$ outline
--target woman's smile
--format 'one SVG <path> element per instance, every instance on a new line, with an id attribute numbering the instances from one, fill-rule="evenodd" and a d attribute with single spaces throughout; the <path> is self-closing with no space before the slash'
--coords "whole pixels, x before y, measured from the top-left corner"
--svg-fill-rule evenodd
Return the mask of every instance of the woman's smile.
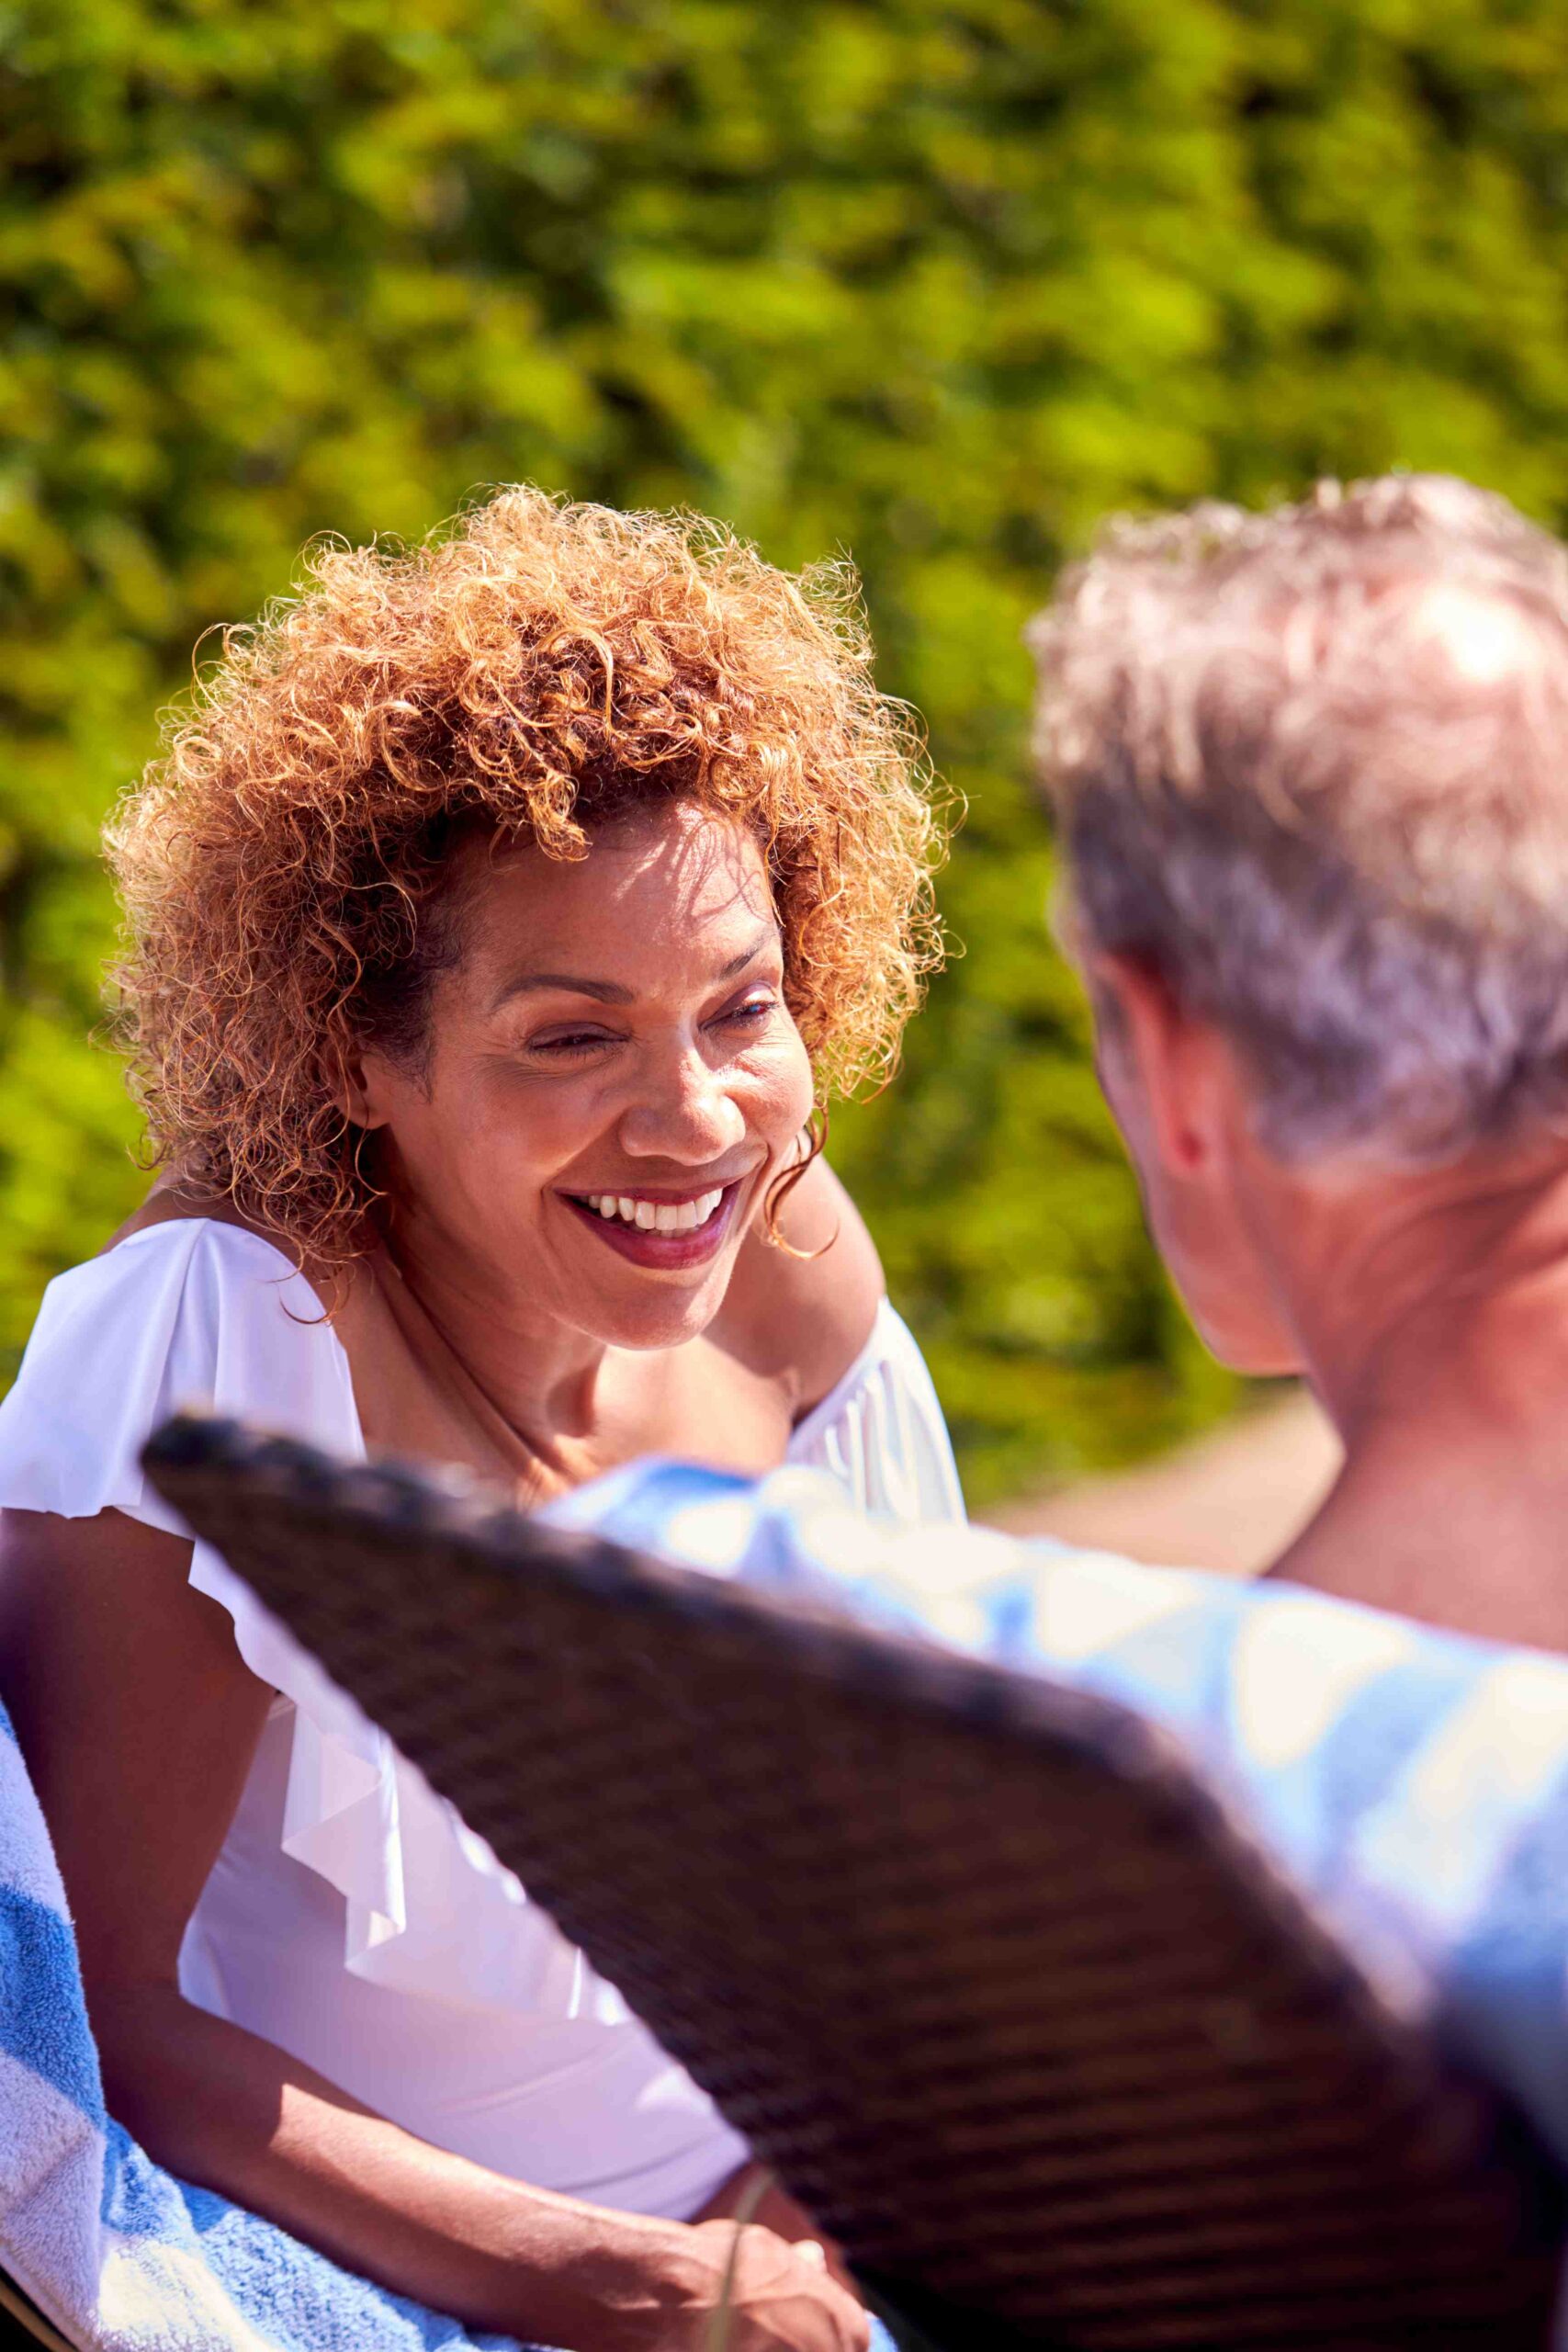
<path id="1" fill-rule="evenodd" d="M 432 989 L 425 1059 L 415 1069 L 374 1047 L 362 1056 L 361 1125 L 386 1126 L 382 1162 L 402 1254 L 417 1261 L 432 1303 L 446 1277 L 492 1336 L 468 1338 L 542 1378 L 550 1344 L 574 1360 L 582 1343 L 634 1350 L 679 1346 L 712 1324 L 773 1175 L 795 1168 L 813 1098 L 811 1061 L 784 995 L 784 944 L 762 849 L 748 830 L 688 803 L 636 810 L 597 831 L 581 859 L 556 862 L 534 845 L 470 848 L 463 882 L 462 954 Z"/>
<path id="2" fill-rule="evenodd" d="M 682 1271 L 709 1262 L 723 1247 L 735 1222 L 735 1206 L 749 1180 L 741 1178 L 704 1189 L 576 1193 L 561 1192 L 558 1196 L 600 1240 L 629 1261 L 649 1271 Z"/>

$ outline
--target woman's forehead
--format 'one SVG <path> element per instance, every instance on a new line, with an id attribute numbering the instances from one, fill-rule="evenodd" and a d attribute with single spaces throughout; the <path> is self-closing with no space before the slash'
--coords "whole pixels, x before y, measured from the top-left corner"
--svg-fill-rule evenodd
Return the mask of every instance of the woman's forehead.
<path id="1" fill-rule="evenodd" d="M 486 857 L 473 878 L 468 898 L 464 960 L 479 973 L 502 967 L 523 978 L 532 970 L 602 977 L 610 967 L 727 965 L 744 945 L 749 956 L 770 942 L 777 929 L 765 860 L 752 833 L 726 818 L 682 807 L 638 813 L 593 829 L 582 857 L 562 861 L 527 843 Z"/>

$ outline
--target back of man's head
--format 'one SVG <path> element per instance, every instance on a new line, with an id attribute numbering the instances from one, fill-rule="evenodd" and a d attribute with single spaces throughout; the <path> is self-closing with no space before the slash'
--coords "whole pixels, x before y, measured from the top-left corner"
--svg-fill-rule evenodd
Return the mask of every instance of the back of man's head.
<path id="1" fill-rule="evenodd" d="M 1310 1154 L 1360 1143 L 1406 1158 L 1450 1154 L 1568 1111 L 1568 553 L 1500 499 L 1449 478 L 1407 476 L 1320 489 L 1310 501 L 1258 515 L 1211 503 L 1163 521 L 1113 525 L 1030 632 L 1043 675 L 1039 747 L 1069 857 L 1077 922 L 1089 945 L 1152 966 L 1188 1007 L 1225 1031 L 1253 1073 L 1263 1136 L 1280 1152 Z"/>

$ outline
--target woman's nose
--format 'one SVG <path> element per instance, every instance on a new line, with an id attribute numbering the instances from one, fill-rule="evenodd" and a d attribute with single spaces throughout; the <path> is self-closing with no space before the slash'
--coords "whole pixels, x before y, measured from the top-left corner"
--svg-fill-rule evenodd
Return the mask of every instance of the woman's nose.
<path id="1" fill-rule="evenodd" d="M 718 1074 L 698 1054 L 685 1057 L 639 1090 L 637 1101 L 625 1111 L 620 1125 L 620 1143 L 629 1156 L 667 1159 L 695 1166 L 712 1161 L 744 1140 L 747 1130 L 744 1114 Z"/>

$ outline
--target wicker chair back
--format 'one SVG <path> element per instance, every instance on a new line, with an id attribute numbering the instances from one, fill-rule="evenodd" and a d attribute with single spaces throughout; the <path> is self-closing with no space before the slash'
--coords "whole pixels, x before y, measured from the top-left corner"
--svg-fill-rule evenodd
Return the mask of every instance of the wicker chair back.
<path id="1" fill-rule="evenodd" d="M 1332 2346 L 1338 2352 L 1544 2345 L 1562 2223 L 1555 2176 L 1521 2123 L 1392 2014 L 1164 1737 L 1123 1709 L 533 1522 L 479 1495 L 400 1469 L 339 1469 L 301 1447 L 192 1419 L 165 1429 L 147 1456 L 154 1481 L 488 1840 L 894 2305 L 950 2351 L 1050 2343 L 1079 2352 Z"/>

